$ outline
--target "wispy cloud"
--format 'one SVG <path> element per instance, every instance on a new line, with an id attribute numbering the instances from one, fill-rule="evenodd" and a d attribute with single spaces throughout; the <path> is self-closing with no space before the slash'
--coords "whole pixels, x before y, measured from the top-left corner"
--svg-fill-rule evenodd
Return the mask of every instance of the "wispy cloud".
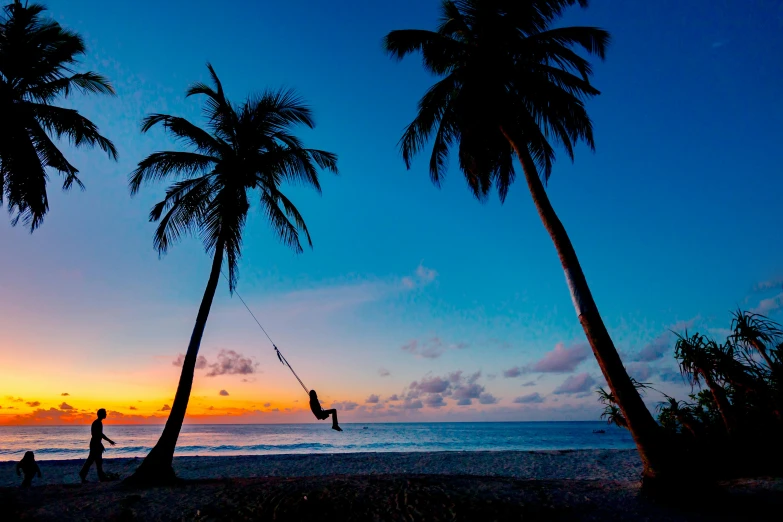
<path id="1" fill-rule="evenodd" d="M 459 350 L 467 348 L 469 345 L 463 342 L 449 344 L 445 343 L 438 337 L 434 337 L 421 341 L 415 339 L 411 340 L 400 348 L 401 350 L 422 358 L 433 359 L 439 358 L 449 350 Z"/>
<path id="2" fill-rule="evenodd" d="M 330 407 L 338 410 L 349 411 L 355 410 L 359 406 L 357 402 L 351 401 L 335 401 L 330 404 Z"/>
<path id="3" fill-rule="evenodd" d="M 751 310 L 754 313 L 763 315 L 767 315 L 783 308 L 783 291 L 773 297 L 761 300 L 757 306 Z"/>
<path id="4" fill-rule="evenodd" d="M 544 399 L 538 392 L 530 394 L 521 396 L 515 398 L 513 402 L 519 404 L 524 404 L 543 403 Z"/>
<path id="5" fill-rule="evenodd" d="M 753 291 L 755 292 L 768 291 L 766 290 L 779 289 L 777 288 L 783 289 L 783 277 L 781 278 L 775 278 L 760 282 L 754 285 Z"/>
<path id="6" fill-rule="evenodd" d="M 378 371 L 378 375 L 381 377 L 387 377 L 391 375 L 390 371 L 385 368 L 379 368 Z"/>
<path id="7" fill-rule="evenodd" d="M 640 362 L 650 362 L 662 359 L 665 355 L 673 350 L 673 345 L 675 336 L 674 332 L 680 333 L 694 326 L 699 317 L 684 321 L 678 321 L 665 331 L 660 334 L 636 353 L 631 355 L 630 360 Z"/>
<path id="8" fill-rule="evenodd" d="M 523 368 L 519 367 L 515 367 L 505 371 L 503 376 L 512 377 L 516 377 L 526 373 L 569 373 L 574 371 L 576 367 L 590 356 L 590 346 L 586 343 L 578 343 L 567 349 L 563 343 L 557 343 L 555 347 L 552 351 L 546 353 L 542 359 Z"/>
<path id="9" fill-rule="evenodd" d="M 26 402 L 25 404 L 30 407 L 36 407 L 40 406 L 41 403 L 38 401 L 28 401 L 30 402 Z"/>
<path id="10" fill-rule="evenodd" d="M 67 410 L 72 410 L 75 408 L 65 402 L 64 402 L 59 405 L 59 409 L 64 411 Z"/>
<path id="11" fill-rule="evenodd" d="M 61 393 L 61 396 L 69 396 L 70 394 L 66 392 L 65 393 Z"/>
<path id="12" fill-rule="evenodd" d="M 438 273 L 433 269 L 428 268 L 420 264 L 417 268 L 413 276 L 406 276 L 401 279 L 402 286 L 407 289 L 412 289 L 424 287 L 432 283 L 437 279 Z"/>
<path id="13" fill-rule="evenodd" d="M 206 368 L 208 363 L 206 358 L 202 355 L 198 355 L 196 360 L 196 364 L 195 369 L 200 370 Z M 185 354 L 180 353 L 176 359 L 172 363 L 174 366 L 181 367 L 184 365 Z"/>
<path id="14" fill-rule="evenodd" d="M 162 408 L 158 411 L 164 412 L 162 411 L 170 411 L 171 409 L 171 408 L 168 404 L 164 404 Z"/>
<path id="15" fill-rule="evenodd" d="M 229 392 L 226 391 L 228 390 L 222 389 L 221 389 L 218 394 L 221 396 L 229 396 Z"/>
<path id="16" fill-rule="evenodd" d="M 596 383 L 595 379 L 586 372 L 570 376 L 559 386 L 552 392 L 555 394 L 577 394 L 590 391 Z"/>

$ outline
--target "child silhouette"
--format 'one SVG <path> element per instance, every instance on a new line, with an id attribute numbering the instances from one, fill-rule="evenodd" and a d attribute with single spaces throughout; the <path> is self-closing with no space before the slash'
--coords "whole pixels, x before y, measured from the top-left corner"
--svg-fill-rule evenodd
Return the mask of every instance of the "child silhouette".
<path id="1" fill-rule="evenodd" d="M 35 475 L 42 477 L 40 469 L 36 462 L 32 451 L 27 451 L 20 462 L 16 466 L 16 471 L 18 476 L 25 475 L 21 486 L 23 488 L 29 488 Z"/>

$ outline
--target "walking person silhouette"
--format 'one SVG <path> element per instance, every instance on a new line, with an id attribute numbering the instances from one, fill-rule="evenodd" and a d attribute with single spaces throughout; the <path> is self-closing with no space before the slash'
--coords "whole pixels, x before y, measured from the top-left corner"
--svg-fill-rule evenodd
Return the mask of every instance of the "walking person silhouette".
<path id="1" fill-rule="evenodd" d="M 111 480 L 103 470 L 102 461 L 102 454 L 105 450 L 101 440 L 107 440 L 112 446 L 116 443 L 103 434 L 103 427 L 102 420 L 106 418 L 107 414 L 105 409 L 102 408 L 97 411 L 97 419 L 91 424 L 91 437 L 89 445 L 90 451 L 88 458 L 79 474 L 83 483 L 87 482 L 86 477 L 94 461 L 95 462 L 99 480 L 104 481 Z"/>
<path id="2" fill-rule="evenodd" d="M 41 471 L 35 460 L 33 451 L 26 451 L 21 461 L 16 466 L 16 471 L 18 476 L 22 474 L 24 475 L 23 481 L 21 485 L 22 488 L 29 488 L 35 475 L 42 477 Z"/>

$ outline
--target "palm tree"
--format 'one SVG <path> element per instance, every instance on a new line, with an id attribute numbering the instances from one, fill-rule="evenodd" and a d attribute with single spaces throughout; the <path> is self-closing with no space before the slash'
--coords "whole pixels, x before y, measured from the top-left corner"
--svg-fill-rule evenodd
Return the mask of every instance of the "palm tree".
<path id="1" fill-rule="evenodd" d="M 33 231 L 41 225 L 49 207 L 47 192 L 47 168 L 56 169 L 63 177 L 63 189 L 68 191 L 74 184 L 85 189 L 78 176 L 79 170 L 71 164 L 53 142 L 51 137 L 66 138 L 75 146 L 98 146 L 116 161 L 117 153 L 113 144 L 99 133 L 96 125 L 75 110 L 58 107 L 52 104 L 60 97 L 67 99 L 74 91 L 114 95 L 114 91 L 107 79 L 93 72 L 77 73 L 73 70 L 80 57 L 86 53 L 84 42 L 77 33 L 62 28 L 57 22 L 42 19 L 41 14 L 47 9 L 39 4 L 22 4 L 20 0 L 15 0 L 12 4 L 6 5 L 0 15 L 0 112 L 2 119 L 0 126 L 0 206 L 5 199 L 14 227 L 20 220 Z"/>
<path id="2" fill-rule="evenodd" d="M 183 118 L 154 113 L 143 120 L 142 132 L 146 132 L 158 124 L 175 137 L 188 145 L 193 150 L 155 152 L 140 162 L 129 180 L 131 194 L 137 194 L 142 184 L 167 179 L 175 180 L 167 190 L 164 199 L 152 208 L 149 219 L 159 223 L 154 236 L 154 247 L 162 255 L 186 233 L 197 235 L 213 258 L 212 267 L 185 358 L 175 398 L 164 430 L 159 440 L 129 481 L 133 483 L 169 483 L 175 479 L 172 465 L 173 454 L 186 412 L 200 344 L 224 262 L 227 266 L 229 289 L 233 293 L 237 280 L 237 265 L 241 254 L 242 234 L 250 206 L 249 198 L 254 191 L 272 228 L 286 245 L 302 253 L 300 233 L 304 233 L 307 243 L 312 246 L 310 235 L 302 215 L 281 190 L 281 184 L 287 182 L 302 183 L 320 191 L 317 167 L 337 173 L 337 157 L 334 153 L 305 148 L 293 131 L 296 126 L 315 127 L 311 110 L 295 92 L 289 90 L 267 91 L 258 96 L 252 96 L 239 106 L 226 99 L 221 83 L 212 66 L 207 64 L 213 86 L 197 82 L 188 89 L 187 96 L 201 95 L 206 97 L 204 108 L 208 131 Z"/>
<path id="3" fill-rule="evenodd" d="M 678 361 L 682 374 L 688 378 L 692 386 L 700 386 L 702 381 L 706 384 L 716 404 L 727 431 L 730 435 L 735 429 L 736 425 L 731 405 L 725 390 L 718 381 L 720 375 L 717 369 L 718 361 L 723 358 L 721 349 L 716 342 L 698 334 L 689 337 L 686 332 L 685 336 L 679 336 L 675 346 L 675 357 Z"/>
<path id="4" fill-rule="evenodd" d="M 733 333 L 730 337 L 747 348 L 754 350 L 763 358 L 770 370 L 774 372 L 783 361 L 776 361 L 772 358 L 778 355 L 778 351 L 774 349 L 775 342 L 783 337 L 783 332 L 778 324 L 762 315 L 740 310 L 733 312 L 732 329 Z"/>
<path id="5" fill-rule="evenodd" d="M 556 248 L 578 317 L 604 376 L 630 428 L 643 462 L 646 481 L 663 477 L 673 460 L 667 449 L 663 433 L 630 380 L 596 306 L 570 239 L 546 195 L 545 184 L 550 176 L 558 144 L 572 160 L 575 146 L 580 141 L 594 149 L 592 124 L 583 102 L 600 93 L 589 81 L 592 72 L 590 62 L 575 52 L 574 47 L 603 59 L 610 37 L 606 31 L 592 27 L 551 27 L 567 8 L 577 3 L 587 8 L 588 0 L 446 0 L 442 2 L 441 19 L 436 31 L 420 30 L 395 30 L 384 37 L 385 50 L 397 60 L 419 50 L 425 69 L 441 78 L 420 99 L 417 115 L 400 140 L 401 152 L 407 167 L 432 137 L 433 147 L 429 163 L 430 178 L 438 187 L 447 171 L 449 153 L 455 148 L 461 169 L 475 197 L 483 201 L 494 184 L 503 203 L 515 178 L 514 157 L 518 160 L 538 213 Z"/>

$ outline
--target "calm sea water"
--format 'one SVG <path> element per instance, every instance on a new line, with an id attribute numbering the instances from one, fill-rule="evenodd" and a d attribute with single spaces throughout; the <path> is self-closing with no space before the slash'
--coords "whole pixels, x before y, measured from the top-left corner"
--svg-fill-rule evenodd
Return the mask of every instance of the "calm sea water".
<path id="1" fill-rule="evenodd" d="M 342 434 L 323 424 L 261 425 L 185 425 L 180 435 L 176 455 L 193 456 L 334 453 L 361 452 L 519 450 L 584 449 L 631 449 L 634 445 L 629 432 L 600 422 L 512 422 L 506 423 L 422 423 L 344 424 Z M 90 425 L 80 426 L 0 427 L 0 461 L 20 459 L 26 450 L 33 450 L 38 460 L 57 460 L 87 457 Z M 106 423 L 103 431 L 118 444 L 113 447 L 106 443 L 105 457 L 144 457 L 162 432 L 163 426 L 123 426 Z M 605 434 L 592 433 L 599 429 L 606 430 Z"/>

